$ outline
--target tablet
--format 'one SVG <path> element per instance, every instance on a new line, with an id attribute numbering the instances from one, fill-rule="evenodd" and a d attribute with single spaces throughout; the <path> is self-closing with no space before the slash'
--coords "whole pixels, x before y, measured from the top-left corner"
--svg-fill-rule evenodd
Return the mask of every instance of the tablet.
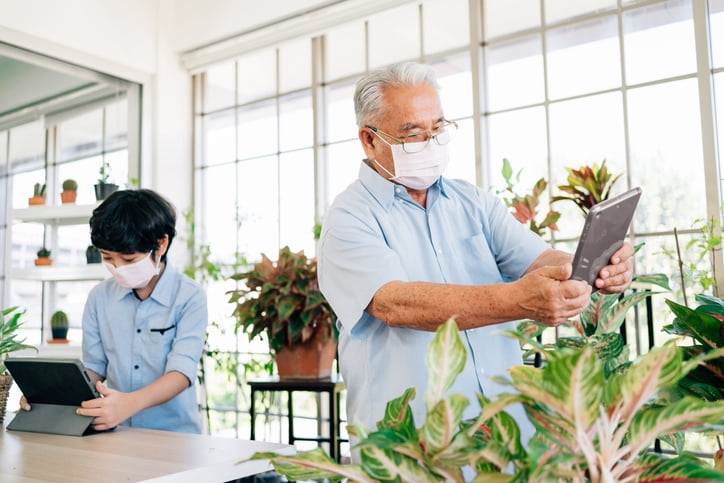
<path id="1" fill-rule="evenodd" d="M 641 189 L 637 187 L 624 193 L 594 205 L 588 212 L 578 245 L 573 260 L 573 271 L 571 279 L 587 281 L 596 290 L 594 283 L 603 267 L 610 264 L 610 258 L 623 244 L 641 194 Z"/>
<path id="2" fill-rule="evenodd" d="M 7 369 L 31 406 L 36 403 L 79 407 L 83 401 L 101 397 L 95 388 L 81 361 L 77 359 L 59 359 L 24 357 L 6 358 L 5 363 Z"/>

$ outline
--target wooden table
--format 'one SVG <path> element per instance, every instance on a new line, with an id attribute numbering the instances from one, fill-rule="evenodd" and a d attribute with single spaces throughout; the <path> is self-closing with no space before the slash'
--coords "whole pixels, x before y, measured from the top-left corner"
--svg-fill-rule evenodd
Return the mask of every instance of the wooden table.
<path id="1" fill-rule="evenodd" d="M 79 437 L 15 431 L 8 431 L 0 426 L 0 481 L 4 483 L 25 483 L 37 481 L 66 482 L 134 482 L 141 481 L 164 482 L 224 482 L 267 471 L 272 468 L 266 460 L 252 461 L 241 464 L 236 463 L 249 457 L 257 451 L 271 451 L 292 454 L 294 450 L 292 446 L 282 444 L 124 427 L 120 427 L 112 432 Z"/>

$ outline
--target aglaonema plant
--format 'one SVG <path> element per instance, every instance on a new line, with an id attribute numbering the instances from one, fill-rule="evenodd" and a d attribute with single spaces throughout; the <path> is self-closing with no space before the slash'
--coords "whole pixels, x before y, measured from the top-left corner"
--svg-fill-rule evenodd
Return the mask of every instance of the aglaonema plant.
<path id="1" fill-rule="evenodd" d="M 543 368 L 516 366 L 510 370 L 510 380 L 498 379 L 514 390 L 491 400 L 478 393 L 481 410 L 476 419 L 462 420 L 462 413 L 471 401 L 458 394 L 447 393 L 464 366 L 467 353 L 452 318 L 439 328 L 427 354 L 428 386 L 424 396 L 427 414 L 422 426 L 416 427 L 410 404 L 416 393 L 415 388 L 409 388 L 398 398 L 388 402 L 384 417 L 370 433 L 357 424 L 349 427 L 350 434 L 358 437 L 359 463 L 343 465 L 331 460 L 321 448 L 291 456 L 257 452 L 251 459 L 269 459 L 276 470 L 291 480 L 314 480 L 370 482 L 509 482 L 542 481 L 591 482 L 722 481 L 724 475 L 700 460 L 685 455 L 672 458 L 646 452 L 656 437 L 673 432 L 701 428 L 724 418 L 724 402 L 709 402 L 687 396 L 663 409 L 648 403 L 659 390 L 674 384 L 708 355 L 684 361 L 675 345 L 669 344 L 648 353 L 627 366 L 626 371 L 605 378 L 603 363 L 591 346 L 550 350 L 539 349 L 547 362 Z M 515 403 L 522 403 L 536 431 L 527 448 L 521 442 L 519 426 L 504 409 Z M 527 337 L 519 332 L 510 332 L 511 336 L 527 342 Z"/>

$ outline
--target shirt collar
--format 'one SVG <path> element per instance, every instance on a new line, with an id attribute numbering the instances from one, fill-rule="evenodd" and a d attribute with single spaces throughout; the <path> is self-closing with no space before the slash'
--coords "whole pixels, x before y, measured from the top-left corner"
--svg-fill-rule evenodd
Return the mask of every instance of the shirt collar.
<path id="1" fill-rule="evenodd" d="M 388 180 L 383 177 L 371 167 L 369 159 L 363 159 L 359 172 L 359 179 L 362 184 L 384 208 L 388 208 L 394 201 L 396 197 L 411 199 L 406 189 L 399 191 L 396 189 L 399 185 Z M 444 178 L 441 176 L 428 190 L 428 196 L 430 196 L 430 191 L 437 191 L 443 196 L 447 198 L 448 196 L 446 192 Z"/>

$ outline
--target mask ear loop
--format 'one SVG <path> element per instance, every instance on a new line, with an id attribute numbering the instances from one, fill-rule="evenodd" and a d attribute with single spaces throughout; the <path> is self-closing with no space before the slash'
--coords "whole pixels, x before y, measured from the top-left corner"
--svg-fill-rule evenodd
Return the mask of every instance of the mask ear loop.
<path id="1" fill-rule="evenodd" d="M 387 173 L 387 174 L 391 177 L 386 179 L 391 180 L 395 179 L 395 175 L 394 175 L 377 161 L 376 159 L 372 159 L 371 162 L 375 163 L 375 164 Z"/>

